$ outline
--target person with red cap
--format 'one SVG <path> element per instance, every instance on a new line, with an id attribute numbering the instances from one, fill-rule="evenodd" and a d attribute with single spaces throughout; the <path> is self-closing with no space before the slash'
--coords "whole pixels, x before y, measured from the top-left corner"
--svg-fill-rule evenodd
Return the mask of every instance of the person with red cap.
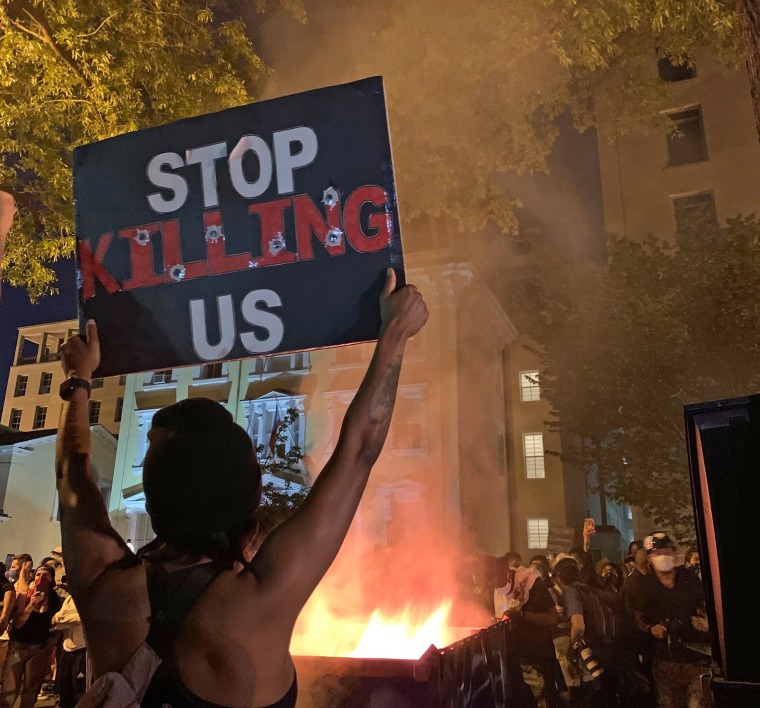
<path id="1" fill-rule="evenodd" d="M 56 461 L 63 546 L 69 589 L 80 612 L 96 680 L 78 706 L 244 706 L 293 708 L 298 690 L 289 644 L 297 616 L 341 547 L 389 430 L 406 341 L 420 330 L 429 316 L 424 301 L 414 286 L 396 287 L 395 271 L 389 269 L 380 299 L 381 331 L 368 371 L 346 414 L 333 454 L 297 512 L 268 536 L 254 556 L 257 528 L 256 511 L 262 494 L 261 473 L 250 437 L 223 406 L 207 399 L 187 399 L 156 412 L 148 436 L 150 444 L 144 463 L 143 479 L 146 507 L 157 538 L 136 557 L 112 527 L 102 497 L 90 471 L 89 382 L 100 361 L 97 326 L 89 321 L 86 341 L 76 336 L 62 347 L 62 363 L 69 380 L 60 389 L 65 397 L 59 430 Z"/>

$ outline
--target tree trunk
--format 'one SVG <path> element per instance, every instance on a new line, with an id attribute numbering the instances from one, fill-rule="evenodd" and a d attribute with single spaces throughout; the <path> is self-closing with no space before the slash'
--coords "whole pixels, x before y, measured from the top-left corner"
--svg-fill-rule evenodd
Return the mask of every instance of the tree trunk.
<path id="1" fill-rule="evenodd" d="M 741 31 L 744 44 L 746 65 L 748 74 L 758 136 L 760 141 L 760 0 L 739 0 L 738 7 Z"/>

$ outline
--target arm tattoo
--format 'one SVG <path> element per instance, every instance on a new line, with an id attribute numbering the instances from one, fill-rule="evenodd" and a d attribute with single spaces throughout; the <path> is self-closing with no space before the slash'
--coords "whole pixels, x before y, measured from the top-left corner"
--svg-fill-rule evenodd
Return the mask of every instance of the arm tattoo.
<path id="1" fill-rule="evenodd" d="M 393 360 L 382 374 L 377 388 L 372 395 L 370 402 L 368 414 L 368 422 L 373 425 L 380 425 L 386 423 L 389 419 L 394 408 L 399 377 L 401 367 L 402 357 L 400 356 Z"/>

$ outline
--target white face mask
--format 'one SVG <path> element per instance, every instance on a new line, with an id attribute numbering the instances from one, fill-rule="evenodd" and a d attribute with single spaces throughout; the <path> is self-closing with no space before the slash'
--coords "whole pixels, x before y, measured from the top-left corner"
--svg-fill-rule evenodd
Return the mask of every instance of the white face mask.
<path id="1" fill-rule="evenodd" d="M 659 572 L 668 572 L 674 569 L 674 557 L 670 555 L 656 555 L 651 557 L 652 566 Z"/>

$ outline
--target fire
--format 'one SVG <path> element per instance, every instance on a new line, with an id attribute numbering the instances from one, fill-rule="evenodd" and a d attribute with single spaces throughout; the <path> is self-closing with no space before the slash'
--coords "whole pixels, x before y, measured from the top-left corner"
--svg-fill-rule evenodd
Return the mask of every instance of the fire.
<path id="1" fill-rule="evenodd" d="M 299 620 L 291 644 L 291 651 L 294 655 L 309 656 L 334 656 L 375 658 L 419 659 L 431 645 L 442 648 L 469 634 L 469 628 L 454 628 L 448 626 L 452 601 L 444 601 L 431 612 L 426 614 L 410 605 L 397 614 L 388 614 L 376 608 L 369 618 L 353 617 L 340 617 L 330 611 L 324 598 L 314 598 Z"/>
<path id="2" fill-rule="evenodd" d="M 432 643 L 437 647 L 443 647 L 449 644 L 447 623 L 451 607 L 451 602 L 446 602 L 439 606 L 422 625 L 411 624 L 412 611 L 407 607 L 398 618 L 385 618 L 380 610 L 374 611 L 356 649 L 352 652 L 351 656 L 369 658 L 394 658 L 419 659 Z"/>

